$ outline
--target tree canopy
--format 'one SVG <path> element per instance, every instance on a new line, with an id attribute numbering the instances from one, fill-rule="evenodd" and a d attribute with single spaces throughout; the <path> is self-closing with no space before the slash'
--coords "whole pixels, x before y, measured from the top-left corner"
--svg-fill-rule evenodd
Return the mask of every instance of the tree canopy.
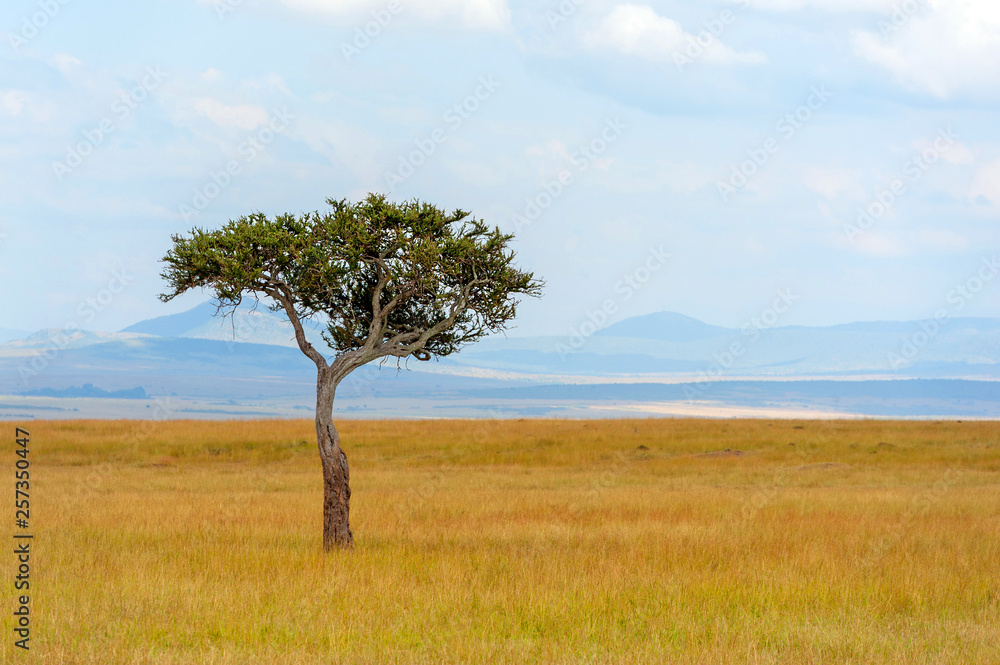
<path id="1" fill-rule="evenodd" d="M 162 276 L 171 288 L 159 297 L 166 302 L 195 287 L 210 288 L 220 307 L 237 307 L 246 294 L 271 298 L 273 311 L 284 310 L 295 327 L 300 348 L 318 364 L 322 358 L 301 335 L 301 319 L 316 317 L 325 323 L 324 339 L 343 364 L 344 373 L 379 356 L 414 357 L 424 360 L 453 353 L 463 345 L 500 330 L 515 316 L 519 295 L 540 296 L 542 282 L 514 265 L 514 254 L 508 246 L 513 236 L 490 227 L 461 209 L 449 214 L 436 206 L 418 201 L 394 203 L 379 195 L 370 195 L 360 203 L 328 199 L 329 211 L 280 215 L 271 219 L 259 212 L 241 217 L 216 230 L 193 229 L 188 236 L 173 235 L 173 247 L 162 260 L 167 264 Z"/>

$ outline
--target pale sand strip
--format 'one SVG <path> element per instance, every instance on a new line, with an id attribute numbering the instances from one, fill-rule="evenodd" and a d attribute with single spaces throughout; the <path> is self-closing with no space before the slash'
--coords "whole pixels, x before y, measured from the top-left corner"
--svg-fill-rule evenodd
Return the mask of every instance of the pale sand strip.
<path id="1" fill-rule="evenodd" d="M 640 403 L 615 406 L 589 405 L 590 409 L 611 411 L 634 412 L 648 414 L 692 417 L 727 418 L 765 418 L 788 419 L 862 419 L 871 417 L 846 412 L 826 411 L 805 409 L 770 407 L 726 406 L 702 403 L 676 402 L 658 402 L 656 403 Z"/>

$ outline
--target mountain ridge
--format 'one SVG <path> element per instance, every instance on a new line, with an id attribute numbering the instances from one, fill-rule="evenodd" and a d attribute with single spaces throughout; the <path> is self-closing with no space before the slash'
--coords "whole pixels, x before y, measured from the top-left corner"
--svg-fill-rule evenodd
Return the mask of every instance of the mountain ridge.
<path id="1" fill-rule="evenodd" d="M 919 322 L 861 322 L 822 327 L 794 326 L 741 330 L 708 324 L 680 314 L 664 312 L 619 321 L 571 348 L 569 336 L 488 338 L 435 363 L 401 362 L 401 368 L 373 363 L 351 374 L 338 389 L 338 404 L 355 415 L 406 417 L 459 417 L 555 415 L 566 417 L 617 417 L 631 414 L 782 413 L 917 417 L 945 416 L 1000 417 L 1000 319 L 952 319 L 921 345 L 903 367 L 889 361 L 920 326 Z M 262 307 L 219 320 L 210 302 L 183 312 L 140 322 L 116 332 L 47 329 L 0 345 L 0 395 L 19 396 L 7 409 L 14 414 L 36 407 L 39 417 L 55 417 L 54 405 L 66 405 L 57 413 L 111 417 L 156 417 L 160 398 L 180 400 L 171 417 L 298 417 L 315 402 L 315 366 L 296 347 L 289 322 Z M 333 358 L 314 326 L 307 333 L 320 352 Z"/>

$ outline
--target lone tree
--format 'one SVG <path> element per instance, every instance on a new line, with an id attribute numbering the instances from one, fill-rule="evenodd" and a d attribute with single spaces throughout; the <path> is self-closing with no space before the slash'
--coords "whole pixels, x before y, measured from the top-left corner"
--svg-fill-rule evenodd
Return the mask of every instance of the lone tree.
<path id="1" fill-rule="evenodd" d="M 167 265 L 161 275 L 171 288 L 159 297 L 165 303 L 196 286 L 211 289 L 222 314 L 236 309 L 246 295 L 268 302 L 272 311 L 283 311 L 291 322 L 299 348 L 317 366 L 316 432 L 324 479 L 324 548 L 349 548 L 354 544 L 349 522 L 349 467 L 331 413 L 338 384 L 356 368 L 383 357 L 429 359 L 456 353 L 462 345 L 503 329 L 514 316 L 519 296 L 540 296 L 543 284 L 531 273 L 518 269 L 508 243 L 513 238 L 459 210 L 449 214 L 432 205 L 418 202 L 394 203 L 379 195 L 370 195 L 361 203 L 327 199 L 332 209 L 326 213 L 286 214 L 270 219 L 259 212 L 231 221 L 219 230 L 193 229 L 188 236 L 172 235 L 173 246 L 162 260 Z M 324 322 L 323 339 L 334 352 L 331 362 L 306 339 L 302 321 L 312 318 Z"/>

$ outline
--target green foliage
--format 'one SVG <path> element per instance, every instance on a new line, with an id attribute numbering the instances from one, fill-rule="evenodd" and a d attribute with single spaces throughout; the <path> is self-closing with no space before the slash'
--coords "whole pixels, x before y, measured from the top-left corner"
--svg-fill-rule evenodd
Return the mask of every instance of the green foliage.
<path id="1" fill-rule="evenodd" d="M 540 296 L 542 284 L 532 273 L 517 269 L 509 243 L 512 238 L 459 210 L 449 214 L 432 205 L 419 202 L 394 203 L 379 195 L 369 195 L 362 203 L 328 200 L 331 210 L 325 213 L 287 214 L 270 219 L 259 212 L 239 218 L 216 230 L 193 229 L 188 236 L 173 235 L 173 247 L 162 260 L 167 266 L 161 274 L 171 288 L 159 297 L 166 302 L 195 287 L 209 288 L 222 308 L 238 306 L 245 295 L 270 300 L 273 311 L 284 310 L 298 328 L 300 319 L 313 316 L 328 323 L 324 338 L 337 355 L 354 354 L 355 364 L 386 356 L 427 358 L 447 355 L 491 332 L 500 332 L 515 315 L 519 296 Z"/>

